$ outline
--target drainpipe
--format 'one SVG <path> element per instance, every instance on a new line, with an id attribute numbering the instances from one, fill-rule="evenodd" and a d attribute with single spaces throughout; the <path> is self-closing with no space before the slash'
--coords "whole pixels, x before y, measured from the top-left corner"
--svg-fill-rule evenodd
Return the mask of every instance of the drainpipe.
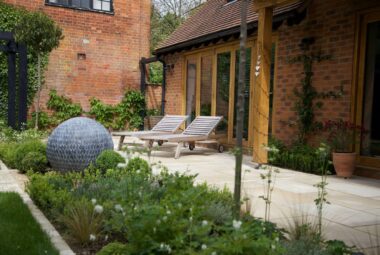
<path id="1" fill-rule="evenodd" d="M 167 67 L 166 63 L 163 59 L 159 58 L 158 60 L 162 63 L 163 67 L 163 79 L 162 84 L 161 107 L 161 114 L 164 115 L 165 115 L 165 106 L 166 102 L 165 98 L 166 94 L 166 73 Z"/>

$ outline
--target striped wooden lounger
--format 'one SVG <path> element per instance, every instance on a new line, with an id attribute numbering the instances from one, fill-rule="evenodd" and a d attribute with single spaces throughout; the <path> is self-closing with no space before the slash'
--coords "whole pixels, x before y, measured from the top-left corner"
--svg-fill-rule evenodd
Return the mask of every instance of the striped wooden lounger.
<path id="1" fill-rule="evenodd" d="M 178 143 L 175 155 L 176 159 L 180 157 L 181 148 L 185 142 L 189 144 L 190 151 L 194 146 L 195 142 L 208 140 L 212 132 L 217 126 L 223 118 L 222 116 L 199 116 L 180 134 L 151 135 L 145 135 L 140 137 L 140 139 L 144 140 L 149 142 L 148 146 L 152 146 L 154 141 L 160 141 L 173 142 Z"/>
<path id="2" fill-rule="evenodd" d="M 113 132 L 112 135 L 115 136 L 120 136 L 118 147 L 119 151 L 122 147 L 123 143 L 126 136 L 131 137 L 135 137 L 140 138 L 141 136 L 152 135 L 152 136 L 157 135 L 174 134 L 181 126 L 186 120 L 189 116 L 177 115 L 165 115 L 151 130 L 145 131 L 127 131 Z"/>

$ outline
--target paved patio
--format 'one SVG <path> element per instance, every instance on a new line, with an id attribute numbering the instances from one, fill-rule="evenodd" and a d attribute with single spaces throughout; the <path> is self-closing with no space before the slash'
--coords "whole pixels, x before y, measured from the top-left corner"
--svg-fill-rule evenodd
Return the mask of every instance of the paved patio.
<path id="1" fill-rule="evenodd" d="M 354 245 L 365 250 L 367 254 L 380 254 L 380 180 L 357 177 L 350 179 L 344 179 L 329 175 L 328 180 L 328 200 L 331 204 L 326 206 L 324 213 L 324 236 L 328 239 L 341 239 L 350 245 Z M 190 174 L 197 174 L 197 182 L 204 182 L 217 187 L 227 187 L 232 190 L 234 182 L 234 156 L 227 152 L 220 154 L 215 150 L 197 147 L 193 152 L 183 147 L 181 159 L 174 159 L 175 144 L 164 144 L 159 151 L 153 151 L 150 160 L 151 164 L 160 162 L 172 171 L 186 172 Z M 315 223 L 316 209 L 314 201 L 317 195 L 317 190 L 313 185 L 320 181 L 319 176 L 281 169 L 276 179 L 271 210 L 271 220 L 286 228 L 295 220 L 301 220 L 306 218 Z M 259 196 L 263 195 L 263 182 L 259 176 L 266 170 L 255 170 L 255 164 L 250 161 L 251 157 L 247 156 L 244 160 L 243 171 L 243 195 L 251 199 L 252 203 L 251 211 L 255 217 L 264 217 L 265 203 Z M 125 141 L 130 144 L 135 143 L 134 146 L 141 147 L 142 143 L 132 137 Z M 117 144 L 117 138 L 114 143 Z"/>

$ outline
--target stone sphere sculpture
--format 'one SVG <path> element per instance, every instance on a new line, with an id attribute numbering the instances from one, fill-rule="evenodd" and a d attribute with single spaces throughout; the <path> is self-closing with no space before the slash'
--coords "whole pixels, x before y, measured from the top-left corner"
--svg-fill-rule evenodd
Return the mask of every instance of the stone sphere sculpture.
<path id="1" fill-rule="evenodd" d="M 83 117 L 77 117 L 68 120 L 60 124 L 52 133 L 48 138 L 47 149 L 47 158 L 54 170 L 65 172 L 68 171 L 81 171 L 90 165 L 90 163 L 95 161 L 98 155 L 103 151 L 109 149 L 113 149 L 114 147 L 111 135 L 101 124 L 91 119 Z"/>

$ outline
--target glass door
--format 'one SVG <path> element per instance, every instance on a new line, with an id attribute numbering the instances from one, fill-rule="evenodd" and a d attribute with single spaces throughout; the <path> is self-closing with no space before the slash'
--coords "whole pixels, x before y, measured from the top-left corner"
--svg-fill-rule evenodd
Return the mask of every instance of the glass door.
<path id="1" fill-rule="evenodd" d="M 217 54 L 217 62 L 216 85 L 216 116 L 223 116 L 223 119 L 216 130 L 216 134 L 222 134 L 226 137 L 228 137 L 229 130 L 230 106 L 229 108 L 230 102 L 230 91 L 231 69 L 231 52 L 223 52 Z"/>
<path id="2" fill-rule="evenodd" d="M 378 114 L 380 111 L 380 32 L 380 12 L 378 13 L 373 13 L 365 17 L 362 26 L 362 42 L 361 40 L 362 53 L 359 64 L 359 77 L 363 77 L 363 80 L 359 81 L 358 86 L 357 118 L 356 123 L 362 126 L 367 132 L 362 137 L 360 143 L 357 147 L 357 151 L 360 155 L 358 160 L 360 165 L 372 167 L 380 167 L 380 118 L 378 118 Z"/>
<path id="3" fill-rule="evenodd" d="M 187 60 L 186 73 L 186 115 L 191 116 L 191 119 L 188 119 L 188 123 L 186 124 L 190 124 L 191 122 L 195 117 L 196 97 L 196 88 L 197 70 L 197 66 L 196 59 L 190 58 Z"/>

